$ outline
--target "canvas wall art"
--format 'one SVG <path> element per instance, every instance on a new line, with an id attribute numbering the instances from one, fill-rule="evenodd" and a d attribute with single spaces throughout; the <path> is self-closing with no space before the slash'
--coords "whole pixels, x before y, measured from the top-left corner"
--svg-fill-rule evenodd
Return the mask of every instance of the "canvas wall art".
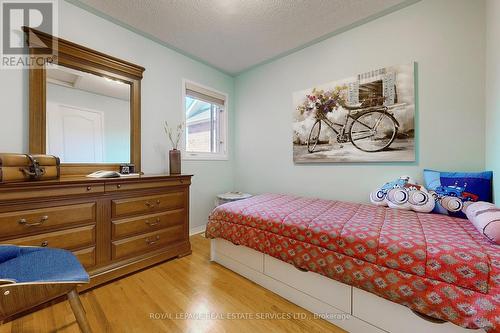
<path id="1" fill-rule="evenodd" d="M 377 69 L 294 93 L 293 98 L 294 111 L 293 122 L 293 159 L 295 163 L 364 162 L 408 162 L 415 161 L 415 84 L 414 79 L 415 63 L 398 65 Z"/>

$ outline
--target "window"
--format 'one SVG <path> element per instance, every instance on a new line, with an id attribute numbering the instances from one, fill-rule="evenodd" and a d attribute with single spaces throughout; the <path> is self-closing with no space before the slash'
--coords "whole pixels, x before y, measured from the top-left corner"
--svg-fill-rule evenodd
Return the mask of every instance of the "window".
<path id="1" fill-rule="evenodd" d="M 184 109 L 186 129 L 185 132 L 185 159 L 227 159 L 227 115 L 225 110 L 227 106 L 227 95 L 215 91 L 191 82 L 185 81 L 184 86 Z"/>

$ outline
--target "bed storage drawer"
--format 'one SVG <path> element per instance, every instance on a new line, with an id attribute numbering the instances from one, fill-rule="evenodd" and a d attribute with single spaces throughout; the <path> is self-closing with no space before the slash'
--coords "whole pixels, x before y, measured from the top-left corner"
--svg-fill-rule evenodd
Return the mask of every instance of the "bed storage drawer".
<path id="1" fill-rule="evenodd" d="M 264 262 L 264 254 L 250 248 L 246 247 L 242 245 L 235 245 L 231 242 L 223 239 L 215 239 L 213 243 L 215 246 L 215 250 L 216 252 L 239 262 L 256 271 L 263 272 Z"/>
<path id="2" fill-rule="evenodd" d="M 409 333 L 419 333 L 423 332 L 430 333 L 481 333 L 485 330 L 471 330 L 463 328 L 448 322 L 444 323 L 432 323 L 419 317 L 408 308 L 385 299 L 360 289 L 353 287 L 353 315 L 381 328 L 389 332 L 396 333 L 402 332 Z"/>
<path id="3" fill-rule="evenodd" d="M 339 282 L 316 273 L 303 271 L 296 268 L 292 265 L 265 254 L 264 263 L 264 273 L 269 276 L 303 292 L 346 313 L 351 313 L 351 286 Z"/>

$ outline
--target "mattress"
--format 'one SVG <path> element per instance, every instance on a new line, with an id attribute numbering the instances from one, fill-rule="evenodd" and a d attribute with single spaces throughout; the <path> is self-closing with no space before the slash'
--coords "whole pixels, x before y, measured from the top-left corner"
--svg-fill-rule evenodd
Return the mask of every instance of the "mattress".
<path id="1" fill-rule="evenodd" d="M 500 329 L 500 247 L 487 241 L 468 220 L 455 218 L 444 215 L 419 213 L 363 204 L 308 198 L 278 194 L 264 194 L 248 199 L 225 204 L 216 208 L 209 217 L 206 232 L 208 238 L 222 238 L 237 244 L 249 247 L 304 269 L 318 273 L 341 282 L 363 289 L 427 315 L 445 320 L 467 328 L 482 328 L 496 332 Z"/>

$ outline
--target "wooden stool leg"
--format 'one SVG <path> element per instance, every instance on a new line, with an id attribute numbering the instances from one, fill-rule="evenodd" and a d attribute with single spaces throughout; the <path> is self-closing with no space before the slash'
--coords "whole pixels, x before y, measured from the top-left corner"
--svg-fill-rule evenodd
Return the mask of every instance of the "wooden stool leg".
<path id="1" fill-rule="evenodd" d="M 75 316 L 80 329 L 84 333 L 90 333 L 92 332 L 87 320 L 85 311 L 82 304 L 77 291 L 73 288 L 67 295 L 70 305 Z"/>

